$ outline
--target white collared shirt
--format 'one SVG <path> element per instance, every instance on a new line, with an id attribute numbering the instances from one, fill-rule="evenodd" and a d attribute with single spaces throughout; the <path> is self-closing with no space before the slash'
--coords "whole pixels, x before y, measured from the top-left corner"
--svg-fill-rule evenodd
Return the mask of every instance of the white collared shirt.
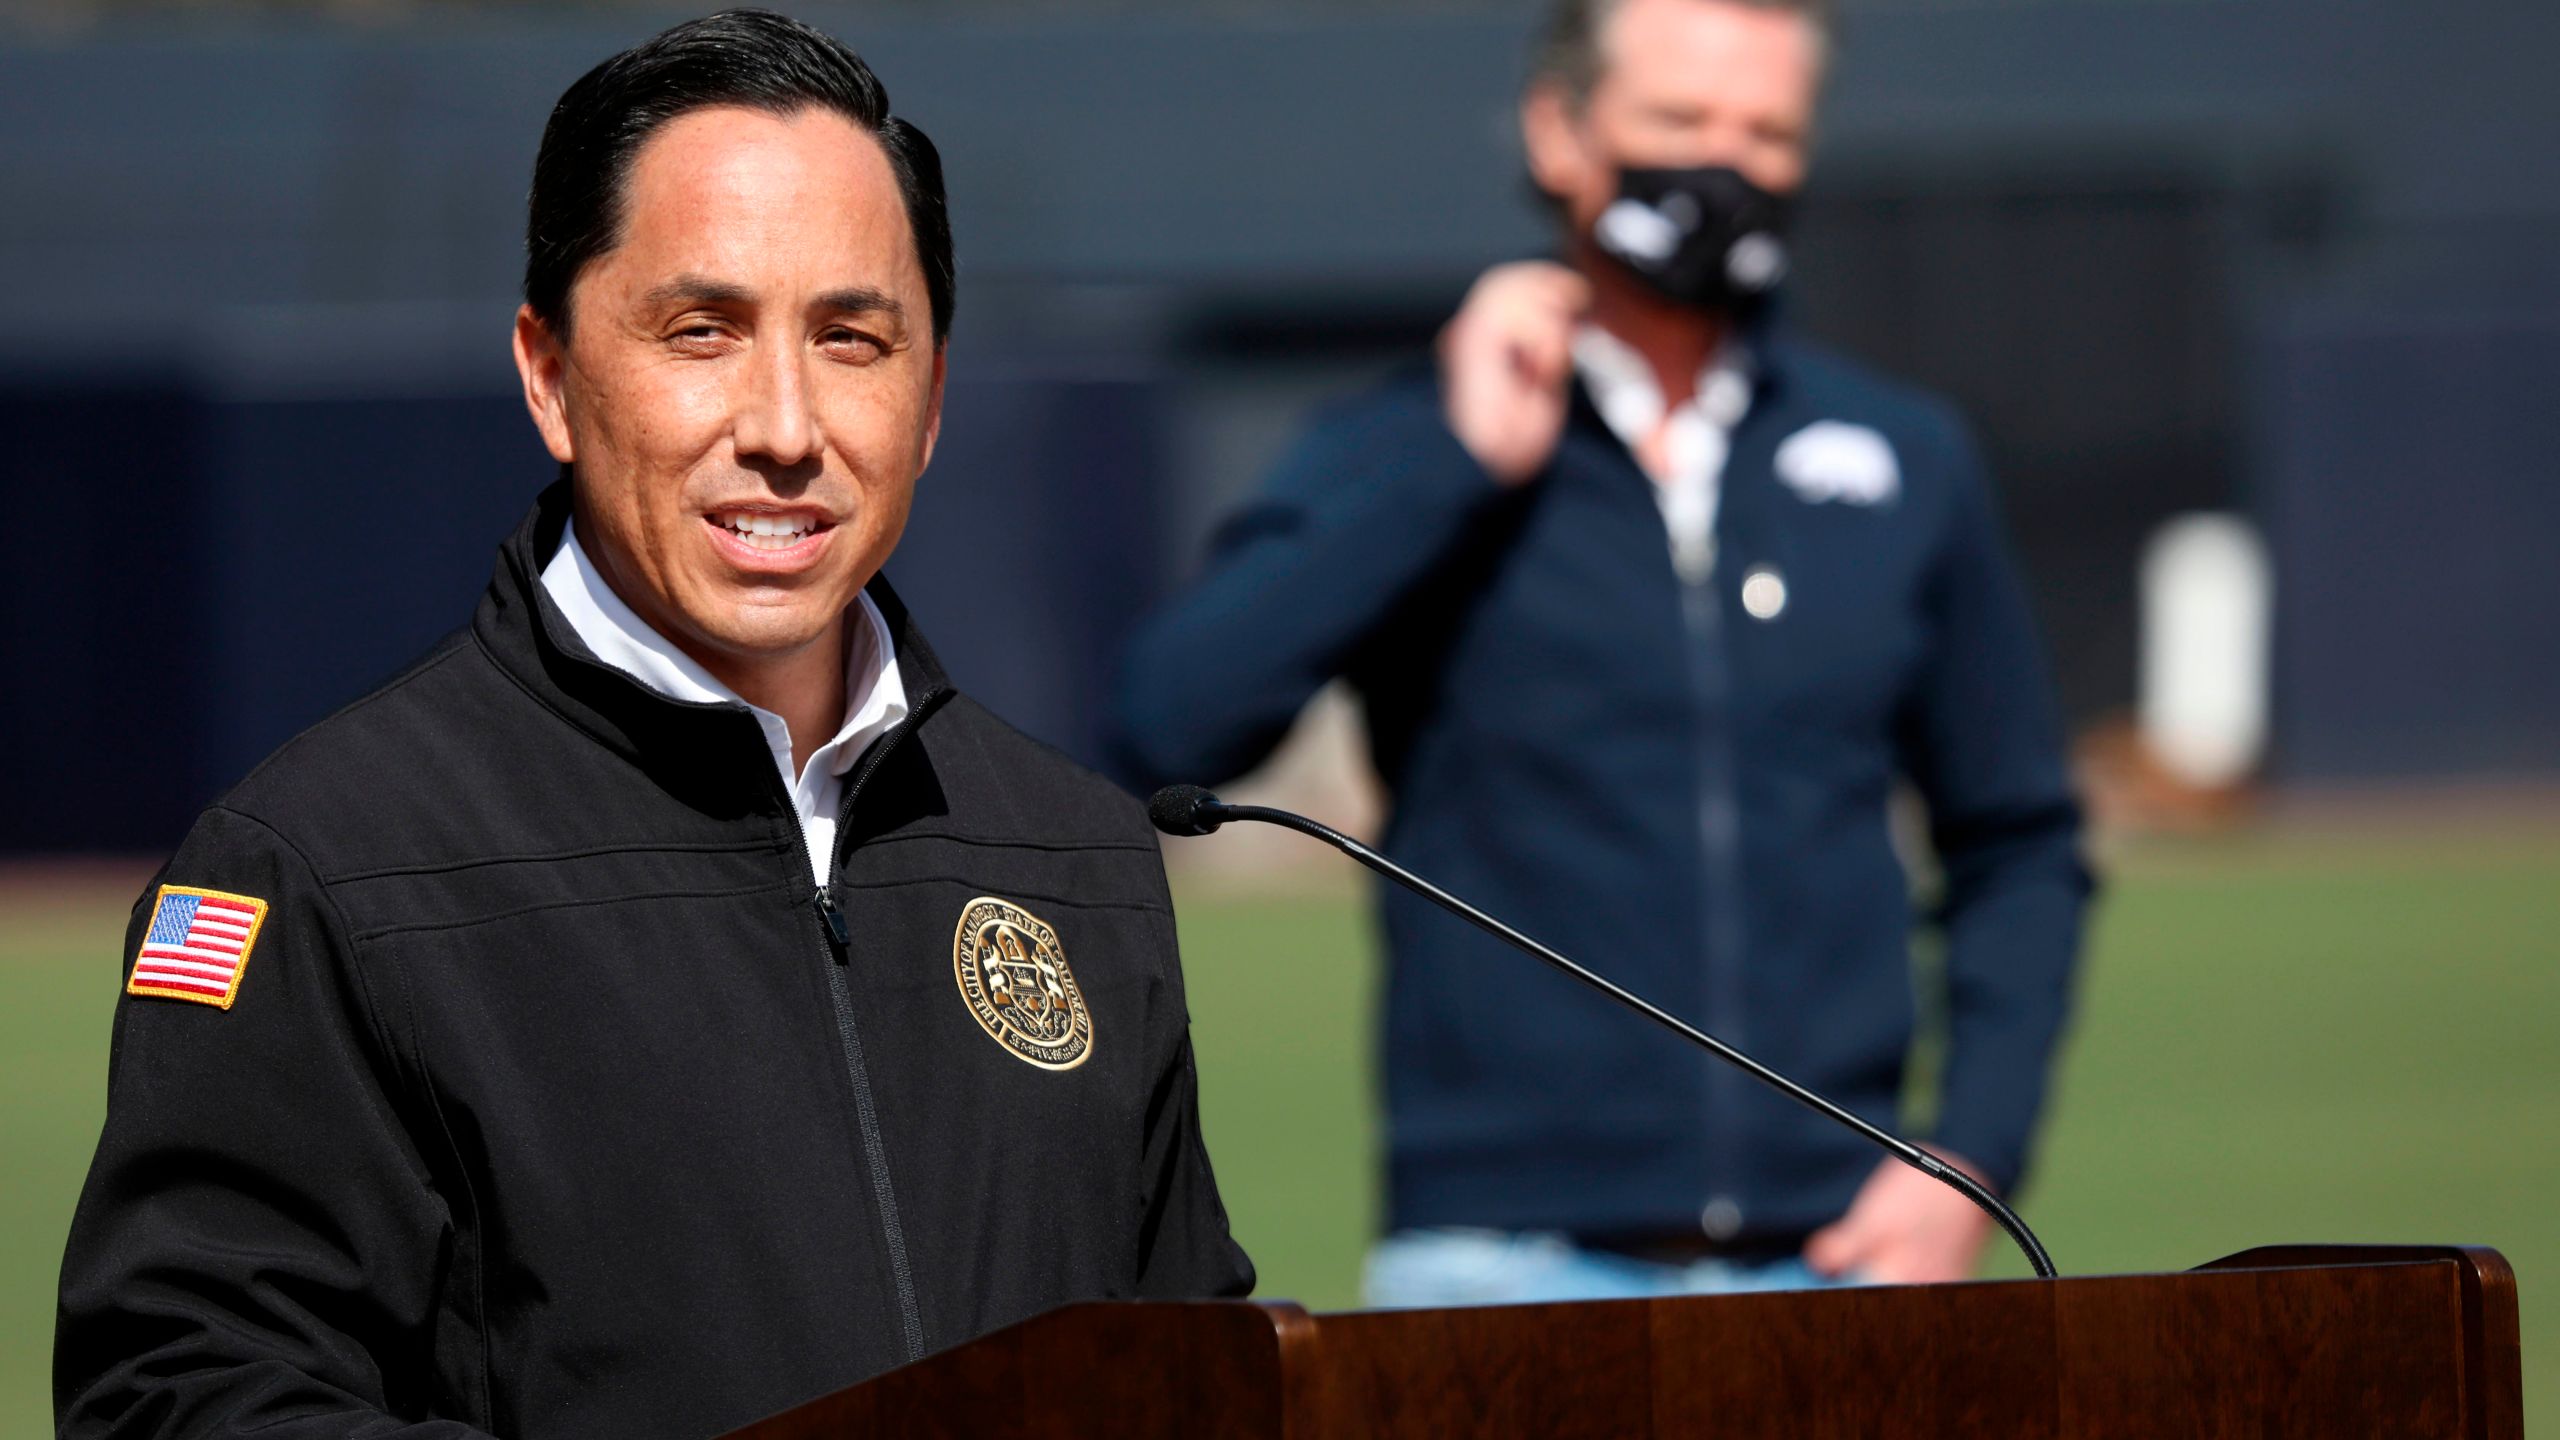
<path id="1" fill-rule="evenodd" d="M 1712 572 L 1715 553 L 1714 531 L 1723 470 L 1729 455 L 1731 433 L 1750 406 L 1752 387 L 1746 356 L 1733 344 L 1720 349 L 1698 376 L 1692 397 L 1665 415 L 1664 398 L 1648 363 L 1634 349 L 1595 325 L 1583 325 L 1573 336 L 1572 353 L 1577 370 L 1603 419 L 1642 464 L 1656 427 L 1665 428 L 1662 450 L 1667 473 L 1652 473 L 1676 571 L 1685 582 L 1700 583 Z"/>
<path id="2" fill-rule="evenodd" d="M 658 692 L 681 702 L 745 704 L 763 730 L 774 763 L 795 806 L 816 884 L 827 884 L 845 775 L 871 743 L 903 720 L 908 704 L 886 621 L 868 594 L 858 596 L 858 608 L 869 623 L 847 626 L 846 715 L 841 729 L 795 772 L 789 727 L 780 715 L 749 703 L 646 624 L 606 583 L 568 525 L 558 551 L 542 572 L 542 585 L 583 643 L 601 660 Z"/>

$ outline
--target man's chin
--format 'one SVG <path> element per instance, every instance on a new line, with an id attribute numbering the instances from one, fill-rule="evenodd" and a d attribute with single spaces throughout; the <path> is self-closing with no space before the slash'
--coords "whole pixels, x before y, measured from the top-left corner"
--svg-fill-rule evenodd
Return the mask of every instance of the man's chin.
<path id="1" fill-rule="evenodd" d="M 797 597 L 788 605 L 729 604 L 687 614 L 687 650 L 711 652 L 695 656 L 715 671 L 734 665 L 761 668 L 788 663 L 812 654 L 825 654 L 829 641 L 841 646 L 843 608 L 810 603 L 806 598 Z"/>

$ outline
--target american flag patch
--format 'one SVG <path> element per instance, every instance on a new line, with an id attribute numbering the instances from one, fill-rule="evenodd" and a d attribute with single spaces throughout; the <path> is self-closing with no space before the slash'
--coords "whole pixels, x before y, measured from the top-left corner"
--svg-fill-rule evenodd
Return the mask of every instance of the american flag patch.
<path id="1" fill-rule="evenodd" d="M 228 1010 L 234 1002 L 246 964 L 268 906 L 265 900 L 210 890 L 163 885 L 126 989 L 128 994 L 194 1001 Z"/>

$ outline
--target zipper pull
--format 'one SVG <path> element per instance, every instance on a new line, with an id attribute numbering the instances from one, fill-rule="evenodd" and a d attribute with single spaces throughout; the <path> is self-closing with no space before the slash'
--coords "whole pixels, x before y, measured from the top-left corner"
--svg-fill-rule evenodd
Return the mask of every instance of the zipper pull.
<path id="1" fill-rule="evenodd" d="M 836 904 L 828 886 L 821 885 L 814 891 L 813 902 L 833 944 L 839 963 L 845 962 L 850 946 L 850 931 L 844 915 Z"/>

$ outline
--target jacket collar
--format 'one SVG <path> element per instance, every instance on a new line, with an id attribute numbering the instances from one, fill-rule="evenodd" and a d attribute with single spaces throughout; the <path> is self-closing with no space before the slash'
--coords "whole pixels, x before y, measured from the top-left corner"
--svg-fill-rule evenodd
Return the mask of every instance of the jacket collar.
<path id="1" fill-rule="evenodd" d="M 1734 348 L 1745 360 L 1745 370 L 1751 386 L 1751 399 L 1743 423 L 1754 423 L 1788 394 L 1792 357 L 1789 328 L 1786 323 L 1787 298 L 1783 292 L 1769 300 L 1741 326 Z M 1602 413 L 1578 365 L 1570 373 L 1569 425 L 1593 432 L 1624 449 Z"/>
<path id="2" fill-rule="evenodd" d="M 541 581 L 542 570 L 559 546 L 571 511 L 571 484 L 565 477 L 545 489 L 511 536 L 500 545 L 497 566 L 471 624 L 475 639 L 501 670 L 539 701 L 619 754 L 657 775 L 679 766 L 713 771 L 722 783 L 744 781 L 751 797 L 770 789 L 770 765 L 761 731 L 745 706 L 733 703 L 698 703 L 669 698 L 596 657 L 550 598 Z M 908 701 L 908 726 L 916 725 L 950 693 L 947 675 L 884 576 L 875 575 L 865 589 L 887 622 Z M 762 767 L 766 774 L 730 775 L 722 761 L 734 757 L 737 764 Z"/>

